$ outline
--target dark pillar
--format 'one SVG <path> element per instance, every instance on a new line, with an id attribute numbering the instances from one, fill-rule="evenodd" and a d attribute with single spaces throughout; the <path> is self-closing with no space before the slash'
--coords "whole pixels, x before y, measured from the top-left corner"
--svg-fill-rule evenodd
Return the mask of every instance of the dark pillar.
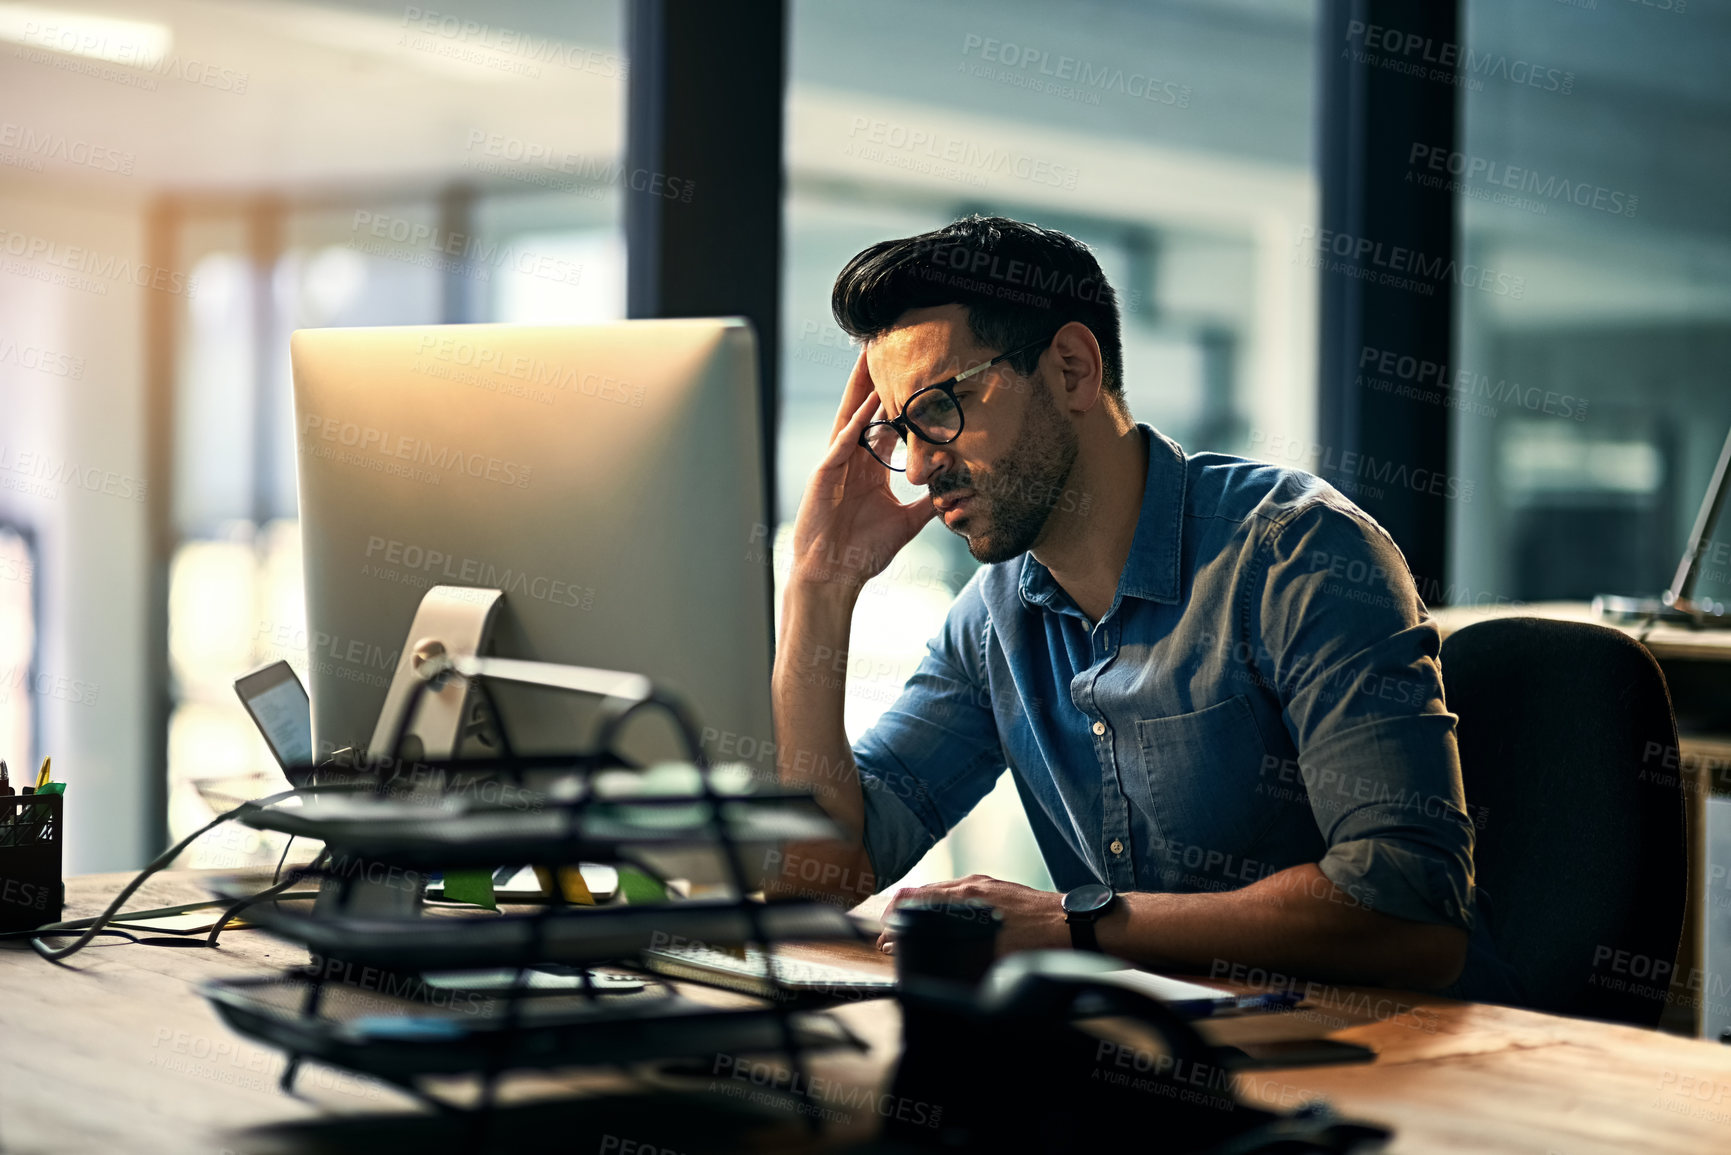
<path id="1" fill-rule="evenodd" d="M 633 0 L 628 9 L 629 62 L 627 160 L 623 191 L 628 249 L 628 315 L 634 318 L 744 315 L 756 329 L 761 369 L 760 408 L 767 525 L 775 525 L 775 458 L 786 17 L 785 0 L 719 3 L 714 0 Z"/>
<path id="2" fill-rule="evenodd" d="M 1327 0 L 1320 28 L 1320 156 L 1322 199 L 1318 236 L 1305 240 L 1304 254 L 1320 263 L 1319 441 L 1325 449 L 1318 471 L 1376 518 L 1401 546 L 1426 602 L 1437 601 L 1446 585 L 1447 517 L 1462 488 L 1449 474 L 1451 422 L 1442 375 L 1450 365 L 1457 259 L 1453 192 L 1419 184 L 1430 149 L 1451 153 L 1457 145 L 1457 88 L 1449 81 L 1464 63 L 1458 0 L 1413 4 L 1382 0 Z M 1419 392 L 1413 397 L 1374 387 L 1367 380 L 1393 377 L 1374 368 L 1384 351 L 1437 371 L 1393 380 Z"/>

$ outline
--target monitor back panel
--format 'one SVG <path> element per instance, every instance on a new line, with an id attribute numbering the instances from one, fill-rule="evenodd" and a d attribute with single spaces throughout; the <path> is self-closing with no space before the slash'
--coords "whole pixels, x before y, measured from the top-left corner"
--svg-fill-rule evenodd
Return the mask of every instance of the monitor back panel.
<path id="1" fill-rule="evenodd" d="M 484 325 L 304 330 L 291 337 L 315 742 L 320 753 L 368 743 L 422 592 L 438 584 L 503 589 L 507 596 L 493 636 L 495 654 L 644 673 L 684 696 L 700 718 L 711 757 L 773 768 L 769 698 L 771 619 L 755 342 L 749 326 L 739 320 L 666 320 L 574 327 Z M 557 693 L 506 686 L 499 689 L 500 713 L 519 752 L 582 749 L 592 735 L 594 704 Z M 647 716 L 631 724 L 625 752 L 645 761 L 679 752 L 668 725 Z"/>

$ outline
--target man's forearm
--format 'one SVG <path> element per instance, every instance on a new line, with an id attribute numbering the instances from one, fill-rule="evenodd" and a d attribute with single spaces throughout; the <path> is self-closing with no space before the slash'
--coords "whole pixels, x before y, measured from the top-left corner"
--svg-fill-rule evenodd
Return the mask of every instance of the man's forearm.
<path id="1" fill-rule="evenodd" d="M 1411 988 L 1440 988 L 1455 980 L 1465 959 L 1467 932 L 1453 927 L 1412 921 L 1374 911 L 1331 882 L 1314 863 L 1287 869 L 1239 890 L 1188 894 L 1128 893 L 1096 928 L 1102 950 L 1152 969 L 1193 974 L 1218 974 L 1222 965 L 1247 964 L 1322 980 Z"/>
<path id="2" fill-rule="evenodd" d="M 765 888 L 770 894 L 822 897 L 854 905 L 876 891 L 864 849 L 864 800 L 844 725 L 845 660 L 855 600 L 852 592 L 836 586 L 807 586 L 795 583 L 786 592 L 772 686 L 778 775 L 784 785 L 807 788 L 844 833 L 844 842 L 789 844 L 766 872 Z"/>

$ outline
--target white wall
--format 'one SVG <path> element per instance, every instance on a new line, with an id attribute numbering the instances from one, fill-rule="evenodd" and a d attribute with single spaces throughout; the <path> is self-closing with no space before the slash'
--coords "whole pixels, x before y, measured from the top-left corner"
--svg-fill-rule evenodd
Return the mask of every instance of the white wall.
<path id="1" fill-rule="evenodd" d="M 141 865 L 148 853 L 144 735 L 146 511 L 143 495 L 143 315 L 146 290 L 126 277 L 143 259 L 142 217 L 134 207 L 81 204 L 61 191 L 38 191 L 10 182 L 0 198 L 0 517 L 32 528 L 37 537 L 40 610 L 37 753 L 53 756 L 55 777 L 67 781 L 65 873 L 129 869 Z M 24 365 L 26 349 L 72 357 L 50 361 L 67 375 Z M 8 755 L 17 766 L 24 752 Z"/>

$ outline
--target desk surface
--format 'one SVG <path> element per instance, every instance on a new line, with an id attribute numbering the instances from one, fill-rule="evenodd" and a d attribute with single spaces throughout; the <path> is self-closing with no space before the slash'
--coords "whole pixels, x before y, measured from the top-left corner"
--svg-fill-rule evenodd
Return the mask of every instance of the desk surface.
<path id="1" fill-rule="evenodd" d="M 459 1150 L 452 1125 L 392 1090 L 310 1064 L 302 1073 L 298 1098 L 276 1090 L 281 1057 L 229 1033 L 193 988 L 203 978 L 267 970 L 306 961 L 300 950 L 252 930 L 225 932 L 222 950 L 178 949 L 103 940 L 56 968 L 17 943 L 0 944 L 0 1142 L 8 1152 L 245 1152 Z M 1527 1155 L 1731 1151 L 1731 1047 L 1654 1032 L 1398 992 L 1353 989 L 1330 991 L 1315 1013 L 1337 1017 L 1343 1028 L 1337 1037 L 1375 1047 L 1374 1064 L 1256 1071 L 1237 1075 L 1241 1095 L 1286 1108 L 1320 1094 L 1345 1114 L 1392 1125 L 1394 1153 L 1518 1152 Z M 713 1149 L 666 1105 L 632 1112 L 611 1098 L 604 1112 L 561 1124 L 561 1151 L 621 1151 L 626 1142 L 687 1152 Z M 894 1058 L 899 1024 L 895 1003 L 881 1000 L 846 1006 L 837 1012 L 871 1047 L 870 1054 L 822 1057 L 813 1064 L 826 1089 L 881 1085 Z M 194 871 L 161 875 L 134 897 L 133 910 L 205 898 Z M 97 913 L 126 876 L 100 875 L 68 880 L 68 918 Z M 792 1114 L 779 1105 L 753 1134 L 752 1145 L 787 1151 L 812 1148 Z M 868 1109 L 836 1109 L 826 1143 L 869 1134 L 877 1122 Z M 807 949 L 867 965 L 888 963 L 864 946 Z M 627 1086 L 618 1075 L 583 1078 L 589 1093 Z M 742 1100 L 752 1087 L 722 1084 L 721 1090 Z"/>
<path id="2" fill-rule="evenodd" d="M 1630 636 L 1639 638 L 1656 659 L 1731 662 L 1731 628 L 1695 628 L 1667 623 L 1655 623 L 1645 630 L 1636 625 L 1601 620 L 1592 615 L 1590 602 L 1553 601 L 1479 606 L 1437 607 L 1429 611 L 1443 636 L 1477 622 L 1498 618 L 1519 616 L 1607 625 Z"/>

